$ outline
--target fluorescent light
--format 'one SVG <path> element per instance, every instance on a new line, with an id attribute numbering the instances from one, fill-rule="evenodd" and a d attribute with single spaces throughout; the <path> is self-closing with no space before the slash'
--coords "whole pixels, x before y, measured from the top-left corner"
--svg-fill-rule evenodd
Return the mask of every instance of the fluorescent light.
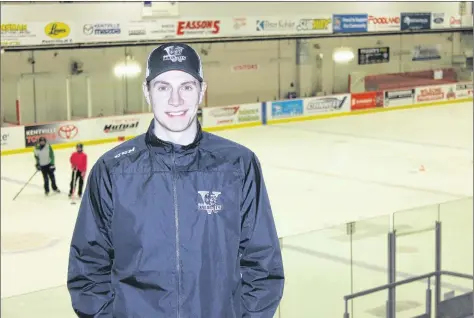
<path id="1" fill-rule="evenodd" d="M 345 63 L 349 62 L 353 60 L 355 56 L 351 48 L 345 48 L 341 47 L 334 50 L 333 55 L 333 61 L 337 63 Z"/>
<path id="2" fill-rule="evenodd" d="M 121 63 L 115 66 L 114 71 L 115 76 L 120 77 L 124 77 L 122 76 L 129 77 L 134 77 L 141 73 L 141 68 L 139 64 L 135 62 L 130 62 L 126 63 Z"/>

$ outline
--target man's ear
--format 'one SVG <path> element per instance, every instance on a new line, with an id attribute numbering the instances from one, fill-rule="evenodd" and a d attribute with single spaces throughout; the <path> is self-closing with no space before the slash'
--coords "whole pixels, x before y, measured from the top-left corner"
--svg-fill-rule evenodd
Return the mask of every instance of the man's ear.
<path id="1" fill-rule="evenodd" d="M 205 93 L 207 89 L 207 84 L 206 82 L 202 82 L 201 85 L 201 90 L 199 96 L 199 104 L 201 104 L 205 95 Z"/>
<path id="2" fill-rule="evenodd" d="M 143 82 L 142 87 L 144 96 L 148 104 L 151 105 L 150 102 L 150 95 L 147 82 L 145 82 L 147 81 Z"/>

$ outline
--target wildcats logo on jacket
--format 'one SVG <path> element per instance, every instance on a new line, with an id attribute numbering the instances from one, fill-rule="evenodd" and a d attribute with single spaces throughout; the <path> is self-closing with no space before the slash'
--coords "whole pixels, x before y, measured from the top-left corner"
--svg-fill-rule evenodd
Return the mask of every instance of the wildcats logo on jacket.
<path id="1" fill-rule="evenodd" d="M 217 205 L 217 200 L 221 192 L 211 191 L 213 192 L 205 191 L 198 191 L 202 199 L 203 203 L 198 203 L 198 209 L 201 210 L 206 211 L 208 214 L 217 213 L 222 210 L 223 206 L 218 204 Z"/>

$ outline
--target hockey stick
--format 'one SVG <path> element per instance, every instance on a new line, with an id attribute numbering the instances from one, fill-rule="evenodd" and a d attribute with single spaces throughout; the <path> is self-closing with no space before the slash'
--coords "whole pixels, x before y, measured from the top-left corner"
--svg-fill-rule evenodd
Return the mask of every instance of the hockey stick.
<path id="1" fill-rule="evenodd" d="M 76 203 L 74 199 L 75 193 L 77 182 L 77 174 L 78 170 L 76 169 L 75 168 L 73 175 L 73 186 L 71 196 L 71 204 L 75 205 Z"/>
<path id="2" fill-rule="evenodd" d="M 36 170 L 35 172 L 30 178 L 24 185 L 20 190 L 14 197 L 13 200 L 15 200 L 18 196 L 30 182 L 33 178 L 38 172 L 40 170 Z"/>

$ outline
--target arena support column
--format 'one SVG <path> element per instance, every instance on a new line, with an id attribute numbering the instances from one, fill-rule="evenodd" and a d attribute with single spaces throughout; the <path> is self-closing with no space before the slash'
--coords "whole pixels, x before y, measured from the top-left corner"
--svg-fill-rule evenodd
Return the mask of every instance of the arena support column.
<path id="1" fill-rule="evenodd" d="M 92 116 L 92 102 L 91 85 L 91 81 L 89 76 L 87 76 L 86 79 L 87 98 L 87 118 L 91 118 Z"/>
<path id="2" fill-rule="evenodd" d="M 69 122 L 71 119 L 71 97 L 70 80 L 70 76 L 66 77 L 66 118 Z"/>
<path id="3" fill-rule="evenodd" d="M 21 77 L 20 77 L 17 82 L 16 95 L 16 106 L 15 104 L 16 110 L 16 121 L 18 125 L 21 125 L 21 104 L 20 100 L 21 100 L 20 96 L 21 86 Z"/>
<path id="4" fill-rule="evenodd" d="M 311 56 L 310 47 L 308 40 L 304 39 L 296 39 L 296 72 L 297 76 L 295 86 L 297 97 L 301 98 L 308 97 L 312 95 L 312 79 L 314 75 L 313 72 L 313 64 L 311 60 Z"/>

